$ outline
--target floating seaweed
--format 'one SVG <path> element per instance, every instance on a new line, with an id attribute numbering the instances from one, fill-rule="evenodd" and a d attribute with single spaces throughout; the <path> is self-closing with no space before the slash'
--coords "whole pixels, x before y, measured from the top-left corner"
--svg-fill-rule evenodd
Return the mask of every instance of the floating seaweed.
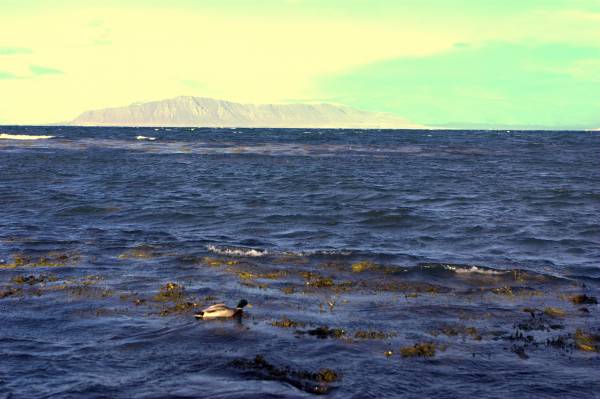
<path id="1" fill-rule="evenodd" d="M 433 343 L 428 343 L 417 343 L 412 346 L 402 347 L 400 351 L 402 357 L 434 357 L 436 353 L 436 345 Z"/>
<path id="2" fill-rule="evenodd" d="M 371 339 L 369 340 L 381 339 L 379 340 L 395 337 L 398 335 L 395 333 L 388 333 L 381 331 L 376 331 L 370 330 L 368 331 L 364 330 L 360 330 L 355 332 L 354 337 L 356 339 Z"/>
<path id="3" fill-rule="evenodd" d="M 304 327 L 305 323 L 294 321 L 290 319 L 286 318 L 283 318 L 285 319 L 274 321 L 270 324 L 275 327 L 286 328 L 293 328 Z"/>
<path id="4" fill-rule="evenodd" d="M 3 290 L 0 290 L 0 299 L 1 299 L 12 296 L 21 295 L 23 291 L 21 288 L 14 288 L 10 287 Z"/>
<path id="5" fill-rule="evenodd" d="M 332 278 L 328 277 L 319 277 L 306 283 L 308 284 L 307 285 L 318 288 L 324 288 L 333 287 L 335 284 Z"/>
<path id="6" fill-rule="evenodd" d="M 268 284 L 264 283 L 260 283 L 249 281 L 244 281 L 246 282 L 242 282 L 241 285 L 251 288 L 262 289 L 266 289 L 270 286 Z"/>
<path id="7" fill-rule="evenodd" d="M 339 373 L 332 369 L 327 368 L 323 368 L 316 372 L 301 370 L 296 370 L 289 367 L 277 367 L 269 362 L 261 355 L 256 355 L 254 359 L 250 360 L 244 359 L 237 359 L 230 363 L 230 365 L 237 368 L 251 371 L 261 378 L 285 382 L 303 391 L 314 394 L 326 394 L 330 392 L 331 388 L 330 384 L 341 379 Z"/>
<path id="8" fill-rule="evenodd" d="M 376 268 L 376 264 L 372 262 L 368 261 L 360 261 L 362 262 L 357 262 L 351 265 L 351 271 L 355 273 L 359 273 Z"/>
<path id="9" fill-rule="evenodd" d="M 374 284 L 373 288 L 377 292 L 386 292 L 384 291 L 392 292 L 413 293 L 434 294 L 447 293 L 451 291 L 450 288 L 428 283 L 420 282 L 398 281 L 389 281 L 387 280 L 380 283 Z"/>
<path id="10" fill-rule="evenodd" d="M 569 336 L 567 335 L 560 335 L 558 336 L 552 337 L 547 339 L 546 342 L 546 346 L 552 347 L 556 349 L 566 350 L 572 348 L 573 345 L 569 343 Z"/>
<path id="11" fill-rule="evenodd" d="M 239 264 L 239 261 L 235 260 L 231 260 L 223 259 L 208 257 L 203 257 L 201 261 L 202 263 L 212 267 L 231 266 L 233 266 Z"/>
<path id="12" fill-rule="evenodd" d="M 13 258 L 13 262 L 11 263 L 4 263 L 0 264 L 0 268 L 8 269 L 20 267 L 24 266 L 30 263 L 31 262 L 31 258 L 23 254 L 15 254 L 11 257 Z"/>
<path id="13" fill-rule="evenodd" d="M 526 332 L 531 331 L 547 331 L 563 329 L 564 326 L 551 321 L 548 317 L 553 317 L 544 312 L 533 310 L 529 311 L 531 316 L 530 318 L 515 325 L 515 328 Z"/>
<path id="14" fill-rule="evenodd" d="M 491 292 L 498 295 L 511 296 L 511 297 L 514 296 L 513 290 L 512 287 L 506 286 L 502 286 L 504 287 L 494 288 L 491 291 Z"/>
<path id="15" fill-rule="evenodd" d="M 346 281 L 339 283 L 335 283 L 333 277 L 325 277 L 315 273 L 308 272 L 304 272 L 303 275 L 307 280 L 305 286 L 310 289 L 311 288 L 325 289 L 336 293 L 345 292 L 351 290 L 357 283 L 350 281 Z"/>
<path id="16" fill-rule="evenodd" d="M 445 335 L 451 337 L 457 336 L 470 337 L 475 340 L 481 340 L 482 338 L 478 331 L 475 327 L 468 327 L 463 325 L 457 324 L 459 325 L 445 325 L 431 332 L 432 336 Z"/>
<path id="17" fill-rule="evenodd" d="M 151 259 L 157 256 L 157 254 L 154 247 L 146 245 L 141 245 L 127 250 L 118 256 L 119 259 Z"/>
<path id="18" fill-rule="evenodd" d="M 162 286 L 159 292 L 153 298 L 154 301 L 162 303 L 170 303 L 174 305 L 170 306 L 166 306 L 161 309 L 158 314 L 161 316 L 167 316 L 175 314 L 182 314 L 190 312 L 197 308 L 201 304 L 185 295 L 185 287 L 177 283 L 169 282 Z M 135 305 L 140 305 L 145 303 L 145 300 L 138 300 Z"/>
<path id="19" fill-rule="evenodd" d="M 80 256 L 76 254 L 56 252 L 52 252 L 40 257 L 34 257 L 20 253 L 12 256 L 13 260 L 12 263 L 4 263 L 0 264 L 0 269 L 11 269 L 25 267 L 63 267 L 75 264 L 80 261 Z"/>
<path id="20" fill-rule="evenodd" d="M 160 302 L 164 302 L 171 301 L 173 302 L 182 301 L 184 297 L 184 293 L 185 289 L 184 287 L 175 283 L 169 282 L 161 287 L 159 293 L 154 296 L 153 300 Z"/>
<path id="21" fill-rule="evenodd" d="M 181 314 L 190 312 L 196 309 L 200 305 L 194 302 L 180 302 L 171 307 L 167 307 L 160 311 L 159 316 L 167 316 L 175 314 Z"/>
<path id="22" fill-rule="evenodd" d="M 330 328 L 326 326 L 322 326 L 315 329 L 308 330 L 304 331 L 299 330 L 295 333 L 303 334 L 307 334 L 322 339 L 330 338 L 334 338 L 338 339 L 343 337 L 345 334 L 345 330 L 338 328 Z"/>
<path id="23" fill-rule="evenodd" d="M 275 264 L 276 263 L 285 264 L 305 264 L 309 263 L 309 259 L 308 258 L 292 254 L 286 254 L 283 256 L 281 256 L 274 259 Z"/>
<path id="24" fill-rule="evenodd" d="M 567 298 L 572 302 L 572 303 L 577 305 L 586 304 L 598 304 L 597 298 L 592 296 L 589 296 L 585 294 L 580 294 L 582 295 L 575 295 Z"/>
<path id="25" fill-rule="evenodd" d="M 519 329 L 517 329 L 509 336 L 504 338 L 510 341 L 519 341 L 527 343 L 532 343 L 536 340 L 535 339 L 533 335 L 524 335 L 523 331 Z"/>
<path id="26" fill-rule="evenodd" d="M 521 359 L 525 360 L 529 359 L 529 356 L 526 354 L 525 349 L 523 346 L 513 346 L 511 349 L 513 353 L 514 353 Z"/>
<path id="27" fill-rule="evenodd" d="M 252 272 L 245 270 L 241 270 L 239 271 L 234 271 L 234 273 L 238 275 L 239 278 L 243 280 L 256 279 L 278 279 L 286 275 L 286 271 L 277 271 L 273 272 L 261 273 Z"/>
<path id="28" fill-rule="evenodd" d="M 316 279 L 320 277 L 320 274 L 314 272 L 308 271 L 303 271 L 298 273 L 306 280 L 311 280 Z"/>
<path id="29" fill-rule="evenodd" d="M 59 279 L 53 276 L 39 275 L 39 277 L 32 275 L 27 276 L 17 276 L 12 279 L 12 282 L 16 284 L 22 284 L 35 285 L 40 283 L 51 282 L 55 282 Z"/>
<path id="30" fill-rule="evenodd" d="M 600 341 L 600 337 L 590 335 L 586 333 L 580 329 L 577 329 L 574 336 L 574 341 L 577 348 L 583 351 L 594 352 L 599 352 L 598 342 Z"/>
<path id="31" fill-rule="evenodd" d="M 110 297 L 114 295 L 114 291 L 109 289 L 105 289 L 88 285 L 69 285 L 64 288 L 65 292 L 70 295 L 74 297 L 85 298 L 105 298 Z"/>
<path id="32" fill-rule="evenodd" d="M 542 296 L 545 294 L 542 292 L 528 287 L 512 286 L 503 286 L 501 287 L 493 288 L 489 291 L 497 295 L 509 297 L 531 297 Z"/>
<path id="33" fill-rule="evenodd" d="M 295 288 L 292 286 L 285 286 L 287 287 L 283 287 L 280 289 L 284 294 L 289 295 L 293 294 L 295 292 Z"/>
<path id="34" fill-rule="evenodd" d="M 553 307 L 546 307 L 544 310 L 544 314 L 554 318 L 562 318 L 566 316 L 566 312 L 563 310 L 559 308 Z"/>

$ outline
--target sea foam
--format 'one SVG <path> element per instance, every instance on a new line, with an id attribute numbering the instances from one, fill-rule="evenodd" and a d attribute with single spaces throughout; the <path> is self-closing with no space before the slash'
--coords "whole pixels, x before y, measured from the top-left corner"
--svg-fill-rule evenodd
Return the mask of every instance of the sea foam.
<path id="1" fill-rule="evenodd" d="M 249 257 L 259 257 L 268 255 L 268 251 L 249 248 L 224 247 L 219 247 L 214 245 L 208 245 L 207 248 L 209 251 L 217 254 L 230 256 Z"/>
<path id="2" fill-rule="evenodd" d="M 56 136 L 42 135 L 31 135 L 11 134 L 1 133 L 0 135 L 0 139 L 19 140 L 33 140 L 50 139 L 55 137 Z"/>
<path id="3" fill-rule="evenodd" d="M 500 275 L 508 273 L 508 271 L 498 270 L 491 269 L 474 266 L 468 267 L 449 265 L 444 265 L 444 268 L 448 270 L 454 271 L 455 273 L 462 274 L 478 273 L 479 274 Z"/>

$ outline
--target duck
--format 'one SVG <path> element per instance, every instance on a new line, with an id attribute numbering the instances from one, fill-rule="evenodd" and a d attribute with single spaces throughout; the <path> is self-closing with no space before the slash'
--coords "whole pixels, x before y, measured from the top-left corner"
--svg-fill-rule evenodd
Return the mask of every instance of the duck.
<path id="1" fill-rule="evenodd" d="M 194 315 L 198 319 L 205 319 L 226 318 L 230 318 L 234 317 L 239 316 L 243 313 L 243 308 L 248 305 L 248 301 L 244 299 L 241 299 L 235 308 L 231 308 L 222 303 L 216 304 L 204 309 L 200 312 Z"/>

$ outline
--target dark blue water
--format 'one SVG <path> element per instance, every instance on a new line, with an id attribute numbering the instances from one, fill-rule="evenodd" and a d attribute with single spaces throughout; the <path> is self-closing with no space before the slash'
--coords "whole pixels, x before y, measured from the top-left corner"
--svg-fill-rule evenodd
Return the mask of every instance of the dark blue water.
<path id="1" fill-rule="evenodd" d="M 600 132 L 371 131 L 330 130 L 2 127 L 0 133 L 55 136 L 38 140 L 0 140 L 0 397 L 302 397 L 324 392 L 333 397 L 454 397 L 473 394 L 482 397 L 530 396 L 600 397 L 599 308 L 594 302 L 600 291 Z M 206 304 L 223 301 L 233 306 L 243 296 L 253 305 L 239 321 L 197 322 L 192 315 Z M 436 346 L 434 357 L 402 357 L 401 348 L 427 342 Z M 307 375 L 327 367 L 338 374 L 334 382 Z M 322 339 L 308 332 L 324 326 L 344 331 Z M 160 297 L 160 289 L 170 282 L 178 284 L 176 292 Z M 285 317 L 299 323 L 289 329 L 272 325 Z M 262 355 L 269 366 L 254 359 Z M 364 332 L 379 332 L 364 339 Z"/>

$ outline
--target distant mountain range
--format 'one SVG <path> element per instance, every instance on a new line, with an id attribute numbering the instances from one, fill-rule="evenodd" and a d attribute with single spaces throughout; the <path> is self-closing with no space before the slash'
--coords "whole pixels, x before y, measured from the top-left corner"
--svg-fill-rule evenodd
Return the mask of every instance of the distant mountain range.
<path id="1" fill-rule="evenodd" d="M 323 103 L 319 104 L 245 104 L 202 97 L 181 96 L 175 98 L 143 103 L 135 103 L 128 106 L 87 111 L 68 124 L 80 126 L 136 126 L 209 127 L 262 127 L 287 128 L 425 128 L 403 118 L 385 113 L 363 111 L 349 107 Z"/>

